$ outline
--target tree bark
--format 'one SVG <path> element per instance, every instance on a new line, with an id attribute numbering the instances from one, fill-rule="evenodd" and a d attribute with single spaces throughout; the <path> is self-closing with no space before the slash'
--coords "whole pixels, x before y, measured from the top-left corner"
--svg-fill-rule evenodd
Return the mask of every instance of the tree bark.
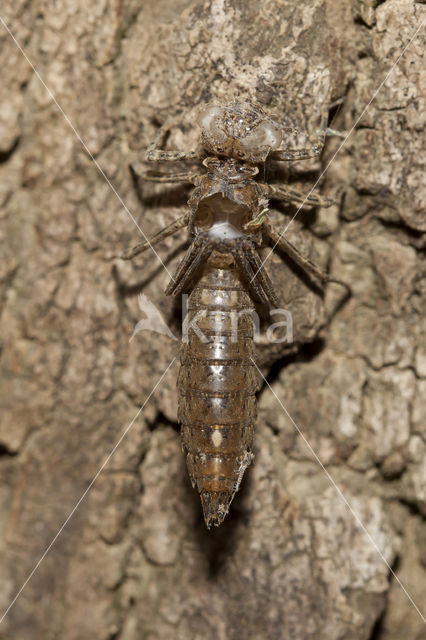
<path id="1" fill-rule="evenodd" d="M 303 0 L 113 1 L 90 4 L 5 2 L 1 32 L 0 191 L 3 257 L 0 263 L 1 322 L 0 523 L 0 617 L 39 564 L 0 624 L 0 638 L 82 640 L 244 639 L 419 640 L 426 637 L 423 616 L 426 587 L 426 409 L 426 306 L 424 142 L 424 28 L 409 42 L 426 14 L 424 5 L 408 0 Z M 238 98 L 260 101 L 280 122 L 300 128 L 299 143 L 315 137 L 322 111 L 331 107 L 332 128 L 352 133 L 339 151 L 342 138 L 330 138 L 321 160 L 266 167 L 268 180 L 288 182 L 307 193 L 325 168 L 319 191 L 328 196 L 344 186 L 343 202 L 328 209 L 303 209 L 289 226 L 287 237 L 306 255 L 352 287 L 352 297 L 345 301 L 338 286 L 330 284 L 324 297 L 284 256 L 275 253 L 265 265 L 293 319 L 294 344 L 259 345 L 258 360 L 268 381 L 260 392 L 254 467 L 250 468 L 223 526 L 206 531 L 197 494 L 189 485 L 176 422 L 176 360 L 162 378 L 179 345 L 166 334 L 139 332 L 128 342 L 142 314 L 136 294 L 142 289 L 175 335 L 180 333 L 181 306 L 163 294 L 169 275 L 152 251 L 126 264 L 112 256 L 143 239 L 137 225 L 148 237 L 186 211 L 187 187 L 139 184 L 139 195 L 128 166 L 137 166 L 162 123 L 171 122 L 170 148 L 195 149 L 199 130 L 194 124 L 199 105 Z M 158 255 L 172 273 L 181 257 L 186 234 L 181 231 L 158 246 Z M 284 227 L 297 210 L 271 205 L 273 219 Z"/>

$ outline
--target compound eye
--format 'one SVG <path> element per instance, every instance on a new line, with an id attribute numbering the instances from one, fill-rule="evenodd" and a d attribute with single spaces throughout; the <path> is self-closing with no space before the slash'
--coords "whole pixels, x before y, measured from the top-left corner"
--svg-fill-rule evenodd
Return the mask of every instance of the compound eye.
<path id="1" fill-rule="evenodd" d="M 220 107 L 205 107 L 200 111 L 197 119 L 200 126 L 204 129 L 210 129 L 212 121 L 220 115 L 221 111 Z"/>
<path id="2" fill-rule="evenodd" d="M 277 149 L 280 145 L 282 141 L 282 131 L 278 124 L 271 121 L 266 121 L 254 129 L 252 133 L 248 134 L 241 142 L 245 148 L 255 151 L 260 148 L 265 146 L 271 149 Z"/>
<path id="3" fill-rule="evenodd" d="M 224 113 L 222 108 L 218 107 L 208 107 L 200 111 L 198 121 L 205 135 L 213 141 L 216 145 L 225 142 L 227 138 L 226 132 L 224 130 L 222 124 Z"/>

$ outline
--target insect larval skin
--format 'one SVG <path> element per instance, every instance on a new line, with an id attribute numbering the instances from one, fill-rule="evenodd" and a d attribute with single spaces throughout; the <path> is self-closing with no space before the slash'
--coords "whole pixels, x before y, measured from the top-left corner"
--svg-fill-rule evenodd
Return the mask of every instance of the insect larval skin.
<path id="1" fill-rule="evenodd" d="M 142 243 L 122 254 L 121 258 L 130 259 L 185 226 L 189 227 L 192 242 L 166 290 L 167 294 L 189 293 L 187 325 L 189 329 L 182 342 L 180 355 L 181 365 L 177 383 L 179 395 L 178 410 L 182 441 L 191 482 L 200 494 L 206 526 L 220 525 L 228 512 L 230 504 L 252 459 L 253 436 L 256 417 L 256 392 L 260 383 L 254 361 L 253 320 L 254 302 L 279 306 L 279 301 L 258 254 L 265 236 L 286 253 L 311 277 L 323 284 L 333 280 L 302 255 L 267 220 L 269 197 L 299 204 L 331 206 L 331 200 L 312 195 L 308 197 L 282 185 L 269 185 L 258 181 L 259 167 L 267 159 L 289 161 L 318 156 L 324 144 L 325 128 L 319 132 L 317 142 L 306 148 L 298 149 L 281 148 L 286 129 L 273 120 L 260 105 L 245 101 L 222 106 L 208 105 L 200 111 L 199 123 L 201 127 L 200 151 L 167 151 L 160 148 L 168 128 L 163 126 L 147 151 L 147 161 L 199 161 L 205 170 L 201 172 L 188 171 L 175 174 L 143 173 L 144 179 L 161 182 L 188 182 L 194 185 L 188 204 L 190 211 L 154 236 L 151 241 Z"/>

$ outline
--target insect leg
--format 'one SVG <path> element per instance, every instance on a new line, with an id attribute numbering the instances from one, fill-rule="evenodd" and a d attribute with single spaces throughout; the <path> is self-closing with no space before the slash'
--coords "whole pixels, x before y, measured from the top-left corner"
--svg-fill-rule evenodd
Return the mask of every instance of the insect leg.
<path id="1" fill-rule="evenodd" d="M 337 202 L 329 198 L 326 198 L 311 194 L 306 195 L 288 187 L 262 184 L 261 187 L 265 196 L 269 198 L 272 198 L 289 202 L 296 204 L 306 204 L 306 206 L 314 206 L 329 207 Z"/>
<path id="2" fill-rule="evenodd" d="M 186 287 L 191 280 L 196 270 L 201 264 L 210 254 L 213 250 L 214 244 L 206 238 L 198 236 L 193 242 L 179 265 L 171 281 L 165 291 L 166 295 L 179 295 Z"/>
<path id="3" fill-rule="evenodd" d="M 285 252 L 308 276 L 312 277 L 320 282 L 322 286 L 329 282 L 334 282 L 344 287 L 349 295 L 351 294 L 351 289 L 348 284 L 340 280 L 331 277 L 310 260 L 301 254 L 297 248 L 285 238 L 280 231 L 269 222 L 265 222 L 264 227 L 266 233 L 268 237 L 273 243 L 277 247 Z"/>
<path id="4" fill-rule="evenodd" d="M 269 157 L 275 160 L 293 161 L 311 158 L 315 157 L 321 154 L 323 148 L 325 143 L 327 118 L 327 112 L 323 111 L 322 117 L 318 138 L 316 143 L 312 145 L 298 149 L 280 149 L 272 151 Z"/>
<path id="5" fill-rule="evenodd" d="M 126 250 L 117 256 L 121 259 L 125 260 L 129 260 L 140 254 L 149 248 L 157 244 L 180 229 L 188 225 L 191 218 L 191 213 L 187 212 L 176 220 L 161 230 L 150 239 L 142 242 L 133 247 Z"/>
<path id="6" fill-rule="evenodd" d="M 324 109 L 323 111 L 319 130 L 317 134 L 317 142 L 312 145 L 298 149 L 280 149 L 272 151 L 269 156 L 272 160 L 294 161 L 317 157 L 321 153 L 324 146 L 326 137 L 331 136 L 337 136 L 344 137 L 343 133 L 327 127 L 328 109 Z M 294 131 L 297 132 L 296 128 Z"/>
<path id="7" fill-rule="evenodd" d="M 153 142 L 148 146 L 146 153 L 146 160 L 150 162 L 163 161 L 193 160 L 198 158 L 198 153 L 194 151 L 187 152 L 183 151 L 167 151 L 160 148 L 164 142 L 168 132 L 171 127 L 171 123 L 164 123 L 159 130 L 156 135 Z"/>
<path id="8" fill-rule="evenodd" d="M 294 161 L 312 158 L 316 157 L 321 154 L 325 143 L 325 138 L 333 136 L 345 137 L 345 132 L 338 131 L 330 128 L 323 128 L 318 133 L 318 139 L 316 143 L 308 147 L 297 149 L 280 149 L 271 151 L 268 157 L 274 160 Z"/>
<path id="9" fill-rule="evenodd" d="M 163 173 L 159 172 L 155 175 L 153 171 L 139 170 L 140 164 L 130 165 L 131 174 L 138 180 L 142 180 L 163 183 L 170 183 L 179 182 L 195 184 L 196 179 L 202 174 L 185 171 L 186 172 L 170 173 Z"/>
<path id="10" fill-rule="evenodd" d="M 312 158 L 317 157 L 321 152 L 324 145 L 324 141 L 320 141 L 318 145 L 313 145 L 312 147 L 297 149 L 287 149 L 275 150 L 270 153 L 269 157 L 274 160 L 281 161 L 279 160 L 288 161 L 294 161 Z"/>

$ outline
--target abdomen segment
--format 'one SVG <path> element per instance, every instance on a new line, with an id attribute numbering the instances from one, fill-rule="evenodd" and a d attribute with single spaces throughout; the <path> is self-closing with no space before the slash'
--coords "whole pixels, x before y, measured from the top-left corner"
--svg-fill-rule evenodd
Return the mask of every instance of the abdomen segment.
<path id="1" fill-rule="evenodd" d="M 181 351 L 181 367 L 178 379 L 179 400 L 178 417 L 181 424 L 181 434 L 191 481 L 200 494 L 207 526 L 219 525 L 226 515 L 233 497 L 238 488 L 245 470 L 252 460 L 253 433 L 256 416 L 256 402 L 255 395 L 258 385 L 257 373 L 252 361 L 253 353 L 253 303 L 240 281 L 238 273 L 233 267 L 220 268 L 207 262 L 203 275 L 189 297 L 187 318 L 188 334 L 184 335 Z"/>

